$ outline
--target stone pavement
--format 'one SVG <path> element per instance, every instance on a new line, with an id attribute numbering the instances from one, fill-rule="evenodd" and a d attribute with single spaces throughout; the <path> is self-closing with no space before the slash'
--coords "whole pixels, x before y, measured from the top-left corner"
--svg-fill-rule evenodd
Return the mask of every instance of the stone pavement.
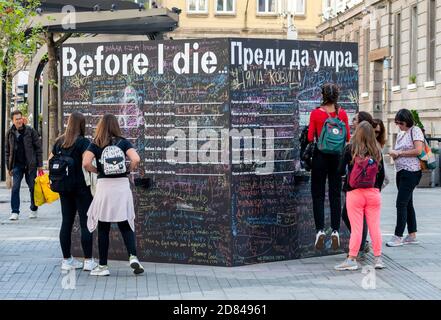
<path id="1" fill-rule="evenodd" d="M 147 299 L 151 300 L 188 299 L 218 299 L 222 300 L 251 299 L 263 300 L 296 299 L 308 300 L 323 299 L 441 299 L 441 188 L 417 189 L 414 198 L 418 219 L 420 245 L 392 248 L 384 247 L 384 258 L 387 269 L 363 275 L 362 270 L 354 272 L 338 272 L 333 270 L 334 265 L 343 259 L 344 255 L 331 256 L 230 268 L 150 263 L 143 263 L 146 272 L 141 276 L 134 276 L 127 262 L 110 261 L 111 276 L 102 278 L 92 277 L 88 273 L 77 271 L 75 275 L 75 289 L 63 289 L 62 283 L 67 284 L 67 276 L 60 271 L 61 253 L 58 236 L 61 219 L 59 202 L 41 207 L 38 220 L 28 220 L 29 197 L 26 189 L 22 187 L 22 211 L 19 222 L 8 221 L 10 196 L 4 185 L 0 183 L 0 299 L 41 299 L 45 300 L 74 299 Z M 396 188 L 392 184 L 383 191 L 382 231 L 384 242 L 393 234 L 395 224 L 395 206 Z M 365 264 L 373 264 L 371 255 Z"/>

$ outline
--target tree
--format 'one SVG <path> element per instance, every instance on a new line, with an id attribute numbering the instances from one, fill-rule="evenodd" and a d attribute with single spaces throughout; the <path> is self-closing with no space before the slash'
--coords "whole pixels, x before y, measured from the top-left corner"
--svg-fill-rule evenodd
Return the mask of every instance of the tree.
<path id="1" fill-rule="evenodd" d="M 6 83 L 6 117 L 5 121 L 9 121 L 11 108 L 12 86 L 12 80 L 19 72 L 27 67 L 38 47 L 41 42 L 40 32 L 39 28 L 29 29 L 31 17 L 35 15 L 35 9 L 39 6 L 39 1 L 31 0 L 25 2 L 10 0 L 0 0 L 0 79 Z"/>
<path id="2" fill-rule="evenodd" d="M 54 34 L 49 32 L 45 32 L 45 41 L 47 46 L 48 54 L 48 66 L 47 64 L 49 87 L 49 101 L 48 105 L 49 117 L 49 143 L 50 149 L 54 145 L 55 141 L 59 134 L 60 128 L 58 128 L 58 82 L 58 50 L 62 43 L 68 39 L 72 35 L 71 33 L 67 33 L 60 35 L 59 39 L 55 41 L 54 38 Z"/>

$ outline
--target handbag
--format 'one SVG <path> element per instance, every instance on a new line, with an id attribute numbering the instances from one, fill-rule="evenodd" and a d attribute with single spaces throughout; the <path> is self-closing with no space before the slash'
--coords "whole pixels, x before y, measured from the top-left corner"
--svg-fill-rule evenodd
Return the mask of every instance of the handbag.
<path id="1" fill-rule="evenodd" d="M 306 147 L 302 155 L 301 156 L 301 160 L 302 160 L 304 164 L 304 168 L 308 171 L 310 171 L 312 167 L 312 158 L 314 154 L 317 147 L 317 145 L 315 141 L 310 143 L 306 146 Z"/>

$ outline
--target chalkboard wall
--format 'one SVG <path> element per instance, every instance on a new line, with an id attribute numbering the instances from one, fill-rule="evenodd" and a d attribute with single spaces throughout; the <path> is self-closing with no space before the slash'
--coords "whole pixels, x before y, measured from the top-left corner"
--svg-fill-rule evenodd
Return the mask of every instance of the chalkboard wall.
<path id="1" fill-rule="evenodd" d="M 87 136 L 92 139 L 94 129 L 101 115 L 111 112 L 117 116 L 124 134 L 134 144 L 143 160 L 138 178 L 151 180 L 149 188 L 133 186 L 137 214 L 135 227 L 139 259 L 146 261 L 231 266 L 299 258 L 333 253 L 328 242 L 325 250 L 316 253 L 313 246 L 315 235 L 309 176 L 300 166 L 298 138 L 302 127 L 308 123 L 310 112 L 322 102 L 320 88 L 323 83 L 334 82 L 341 86 L 342 92 L 340 103 L 352 117 L 358 109 L 358 59 L 357 44 L 324 42 L 241 39 L 207 39 L 178 41 L 65 44 L 62 49 L 62 101 L 65 118 L 73 111 L 83 112 L 87 119 Z M 111 233 L 110 259 L 124 259 L 128 257 L 116 226 Z M 81 256 L 79 228 L 75 225 L 74 254 Z M 348 233 L 343 227 L 342 248 L 347 247 Z"/>

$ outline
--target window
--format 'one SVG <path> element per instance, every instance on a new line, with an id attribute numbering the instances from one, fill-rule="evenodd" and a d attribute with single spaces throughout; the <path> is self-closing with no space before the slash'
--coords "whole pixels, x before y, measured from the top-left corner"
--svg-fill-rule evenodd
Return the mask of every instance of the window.
<path id="1" fill-rule="evenodd" d="M 208 0 L 187 0 L 188 2 L 188 13 L 208 13 Z"/>
<path id="2" fill-rule="evenodd" d="M 395 22 L 394 43 L 394 57 L 393 55 L 394 61 L 393 69 L 394 77 L 394 85 L 398 86 L 399 84 L 400 86 L 401 68 L 401 13 L 397 13 L 395 17 Z"/>
<path id="3" fill-rule="evenodd" d="M 235 13 L 236 0 L 216 0 L 216 13 Z"/>
<path id="4" fill-rule="evenodd" d="M 413 6 L 411 9 L 411 23 L 410 34 L 411 32 L 410 39 L 410 71 L 409 69 L 410 76 L 416 76 L 417 74 L 417 62 L 418 56 L 417 58 L 418 46 L 418 13 L 417 6 Z"/>
<path id="5" fill-rule="evenodd" d="M 296 0 L 295 14 L 300 15 L 305 15 L 306 8 L 306 0 Z"/>
<path id="6" fill-rule="evenodd" d="M 428 12 L 429 18 L 427 38 L 428 41 L 427 46 L 428 53 L 427 56 L 427 81 L 435 81 L 435 48 L 436 26 L 436 0 L 429 0 L 429 8 Z"/>
<path id="7" fill-rule="evenodd" d="M 363 91 L 365 92 L 369 92 L 370 72 L 370 63 L 369 59 L 370 45 L 370 28 L 366 28 L 364 31 L 364 68 L 363 73 L 364 71 L 364 78 L 363 76 L 364 82 Z"/>
<path id="8" fill-rule="evenodd" d="M 378 18 L 376 24 L 376 37 L 377 49 L 381 48 L 381 18 Z"/>
<path id="9" fill-rule="evenodd" d="M 276 13 L 276 0 L 257 0 L 257 6 L 258 4 L 257 11 L 260 14 L 271 14 Z"/>
<path id="10" fill-rule="evenodd" d="M 287 1 L 287 5 L 286 7 L 288 12 L 293 13 L 296 15 L 305 15 L 306 11 L 306 0 L 289 0 L 291 1 Z"/>

